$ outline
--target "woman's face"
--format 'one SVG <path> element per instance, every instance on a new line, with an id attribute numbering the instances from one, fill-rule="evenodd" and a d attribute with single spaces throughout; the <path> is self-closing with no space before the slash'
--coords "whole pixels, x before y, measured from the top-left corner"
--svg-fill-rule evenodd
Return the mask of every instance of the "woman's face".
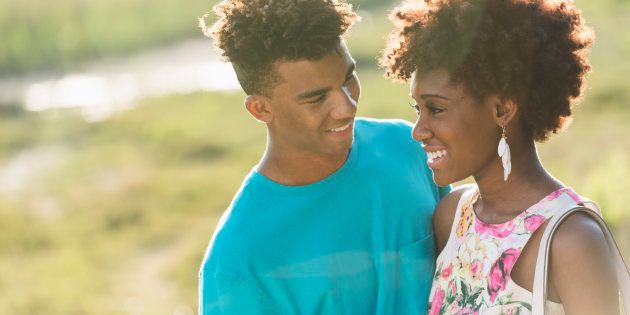
<path id="1" fill-rule="evenodd" d="M 439 69 L 412 76 L 411 87 L 411 94 L 416 103 L 415 107 L 419 114 L 412 133 L 415 140 L 419 141 L 428 155 L 428 165 L 433 171 L 435 182 L 439 185 L 444 186 L 466 178 L 470 176 L 481 177 L 489 171 L 498 173 L 501 168 L 500 159 L 497 153 L 497 146 L 500 139 L 500 128 L 495 119 L 496 104 L 492 104 L 498 98 L 490 97 L 481 103 L 468 93 L 462 85 L 455 85 L 450 82 L 450 76 L 447 71 Z"/>

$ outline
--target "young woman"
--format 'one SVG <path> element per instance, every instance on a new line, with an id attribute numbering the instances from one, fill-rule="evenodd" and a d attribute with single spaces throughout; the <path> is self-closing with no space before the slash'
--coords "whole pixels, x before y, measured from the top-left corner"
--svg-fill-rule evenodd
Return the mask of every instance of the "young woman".
<path id="1" fill-rule="evenodd" d="M 572 115 L 571 106 L 581 97 L 585 84 L 585 74 L 591 69 L 585 53 L 593 40 L 592 32 L 584 25 L 580 11 L 569 0 L 427 0 L 417 7 L 402 7 L 395 10 L 391 17 L 397 26 L 381 59 L 388 76 L 411 81 L 411 93 L 419 116 L 413 131 L 414 138 L 422 143 L 429 156 L 427 163 L 433 169 L 435 182 L 442 186 L 473 176 L 476 184 L 457 188 L 440 203 L 433 217 L 438 255 L 430 299 L 430 314 L 531 314 L 534 272 L 542 233 L 550 217 L 564 208 L 584 203 L 583 198 L 546 171 L 538 158 L 535 145 L 566 126 Z M 617 283 L 603 232 L 592 218 L 581 212 L 567 218 L 557 229 L 551 244 L 546 309 L 548 314 L 618 314 Z"/>

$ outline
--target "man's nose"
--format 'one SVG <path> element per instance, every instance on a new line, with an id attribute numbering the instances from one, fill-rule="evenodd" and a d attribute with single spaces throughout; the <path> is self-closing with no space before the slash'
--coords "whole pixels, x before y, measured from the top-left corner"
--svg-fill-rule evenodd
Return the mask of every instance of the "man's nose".
<path id="1" fill-rule="evenodd" d="M 351 118 L 355 116 L 357 108 L 357 100 L 354 99 L 350 89 L 346 87 L 343 87 L 340 92 L 337 100 L 335 100 L 335 104 L 333 109 L 331 113 L 331 117 L 335 119 L 340 120 Z"/>

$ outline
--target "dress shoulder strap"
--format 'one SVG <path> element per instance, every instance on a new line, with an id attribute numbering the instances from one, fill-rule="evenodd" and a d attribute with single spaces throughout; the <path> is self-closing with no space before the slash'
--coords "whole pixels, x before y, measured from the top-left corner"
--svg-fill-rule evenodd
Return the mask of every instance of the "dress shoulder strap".
<path id="1" fill-rule="evenodd" d="M 449 236 L 449 240 L 453 239 L 456 234 L 457 228 L 461 218 L 464 208 L 467 208 L 473 200 L 474 197 L 478 190 L 477 185 L 473 184 L 469 184 L 464 189 L 466 190 L 462 194 L 458 202 L 456 211 L 453 220 Z"/>

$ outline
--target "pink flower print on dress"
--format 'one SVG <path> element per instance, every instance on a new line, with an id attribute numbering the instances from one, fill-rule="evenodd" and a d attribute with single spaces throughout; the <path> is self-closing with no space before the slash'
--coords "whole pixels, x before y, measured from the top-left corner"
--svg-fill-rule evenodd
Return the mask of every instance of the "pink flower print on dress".
<path id="1" fill-rule="evenodd" d="M 510 274 L 513 267 L 520 254 L 520 251 L 514 248 L 510 248 L 503 253 L 492 266 L 489 277 L 488 290 L 490 297 L 491 302 L 494 302 L 497 296 L 501 291 L 505 290 L 507 283 L 510 278 Z"/>
<path id="2" fill-rule="evenodd" d="M 447 278 L 452 274 L 453 266 L 452 264 L 449 264 L 448 267 L 443 269 L 441 273 L 442 278 L 446 279 Z"/>
<path id="3" fill-rule="evenodd" d="M 551 193 L 545 197 L 545 200 L 550 201 L 554 200 L 564 193 L 564 188 L 561 188 Z"/>
<path id="4" fill-rule="evenodd" d="M 458 315 L 464 315 L 475 314 L 479 312 L 474 312 L 473 314 L 473 310 L 467 307 L 461 309 L 455 314 Z"/>
<path id="5" fill-rule="evenodd" d="M 457 287 L 454 280 L 451 280 L 448 285 L 449 291 L 450 289 L 449 295 L 454 296 L 457 294 Z"/>
<path id="6" fill-rule="evenodd" d="M 472 275 L 475 276 L 480 272 L 483 267 L 482 262 L 478 260 L 476 260 L 472 262 L 470 266 L 470 270 Z"/>
<path id="7" fill-rule="evenodd" d="M 581 203 L 583 201 L 581 197 L 568 187 L 564 187 L 557 190 L 548 195 L 545 199 L 548 201 L 552 201 L 559 197 L 560 195 L 564 194 L 568 195 L 571 199 L 577 203 Z"/>
<path id="8" fill-rule="evenodd" d="M 475 230 L 481 239 L 485 239 L 488 235 L 498 238 L 504 238 L 510 235 L 516 227 L 515 220 L 511 220 L 508 222 L 501 224 L 489 224 L 485 223 L 478 219 L 477 218 L 475 226 Z"/>
<path id="9" fill-rule="evenodd" d="M 429 315 L 435 315 L 439 314 L 440 311 L 445 298 L 445 294 L 444 290 L 440 289 L 438 289 L 435 293 L 433 297 L 433 299 L 430 304 L 430 308 Z"/>
<path id="10" fill-rule="evenodd" d="M 527 216 L 524 220 L 525 227 L 528 232 L 533 232 L 537 230 L 545 221 L 546 219 L 544 216 L 540 215 L 529 215 L 531 216 Z"/>
<path id="11" fill-rule="evenodd" d="M 570 189 L 564 189 L 564 192 L 572 198 L 576 203 L 580 204 L 584 201 L 580 196 Z"/>
<path id="12" fill-rule="evenodd" d="M 506 315 L 517 315 L 517 311 L 515 307 L 514 306 L 510 306 L 505 310 L 503 310 L 503 314 Z"/>

